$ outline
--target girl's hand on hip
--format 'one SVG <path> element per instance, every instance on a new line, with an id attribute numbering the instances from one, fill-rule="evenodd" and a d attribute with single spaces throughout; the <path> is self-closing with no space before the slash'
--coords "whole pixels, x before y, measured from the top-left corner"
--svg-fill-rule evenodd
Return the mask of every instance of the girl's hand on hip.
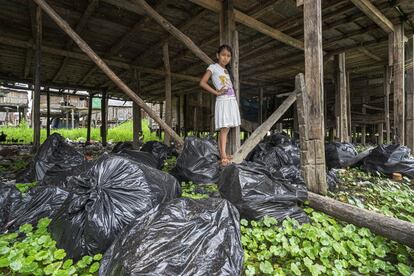
<path id="1" fill-rule="evenodd" d="M 218 89 L 216 96 L 219 96 L 225 94 L 227 91 L 227 89 L 224 85 L 219 91 Z"/>

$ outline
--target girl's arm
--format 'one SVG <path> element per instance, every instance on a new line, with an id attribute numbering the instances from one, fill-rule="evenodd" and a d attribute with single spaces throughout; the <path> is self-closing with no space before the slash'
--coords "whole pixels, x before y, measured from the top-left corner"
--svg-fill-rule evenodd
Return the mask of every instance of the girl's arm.
<path id="1" fill-rule="evenodd" d="M 219 96 L 225 93 L 225 92 L 224 88 L 222 88 L 218 91 L 214 89 L 208 84 L 208 80 L 209 80 L 212 74 L 213 73 L 209 70 L 206 70 L 205 74 L 204 74 L 199 83 L 200 87 L 201 87 L 208 92 L 209 92 L 217 96 Z"/>

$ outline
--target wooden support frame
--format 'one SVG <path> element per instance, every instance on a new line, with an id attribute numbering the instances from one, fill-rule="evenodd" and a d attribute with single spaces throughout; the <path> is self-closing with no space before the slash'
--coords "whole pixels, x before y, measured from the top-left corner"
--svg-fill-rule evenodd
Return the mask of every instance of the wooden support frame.
<path id="1" fill-rule="evenodd" d="M 260 125 L 263 123 L 263 90 L 264 90 L 263 88 L 259 88 L 259 92 L 258 103 L 259 107 L 258 105 L 258 121 Z"/>
<path id="2" fill-rule="evenodd" d="M 42 44 L 42 10 L 37 6 L 36 13 L 36 42 L 35 61 L 34 84 L 33 107 L 32 111 L 33 113 L 32 120 L 33 120 L 32 124 L 34 133 L 33 140 L 33 147 L 32 151 L 36 152 L 40 146 L 40 132 L 41 128 L 40 113 L 40 101 L 41 79 L 41 66 Z"/>
<path id="3" fill-rule="evenodd" d="M 86 143 L 87 145 L 90 144 L 91 140 L 91 125 L 92 117 L 93 99 L 93 93 L 89 93 L 88 103 L 88 107 L 87 124 L 87 134 Z"/>
<path id="4" fill-rule="evenodd" d="M 101 129 L 100 127 L 101 133 L 101 138 L 102 146 L 104 146 L 104 148 L 107 144 L 107 129 L 108 115 L 107 117 L 108 104 L 107 91 L 105 90 L 102 91 L 101 104 Z"/>
<path id="5" fill-rule="evenodd" d="M 171 128 L 172 126 L 172 107 L 171 86 L 171 72 L 170 68 L 169 51 L 168 43 L 163 44 L 163 56 L 165 75 L 165 100 L 166 104 L 165 117 L 165 121 Z M 166 145 L 170 145 L 171 141 L 171 139 L 167 132 L 166 134 L 165 132 L 164 138 L 164 142 Z"/>
<path id="6" fill-rule="evenodd" d="M 336 106 L 337 126 L 338 138 L 341 143 L 350 142 L 349 128 L 348 119 L 348 113 L 349 107 L 348 96 L 346 64 L 346 59 L 345 52 L 335 56 L 336 66 Z"/>
<path id="7" fill-rule="evenodd" d="M 300 91 L 300 87 L 296 87 L 296 89 L 276 110 L 269 118 L 254 131 L 238 150 L 235 154 L 233 158 L 233 163 L 241 163 L 247 156 L 265 136 L 267 133 L 273 126 L 286 112 L 293 104 L 296 100 L 297 96 L 297 93 L 303 93 Z M 303 79 L 303 74 L 298 77 Z"/>
<path id="8" fill-rule="evenodd" d="M 133 104 L 133 147 L 138 150 L 140 136 L 142 132 L 142 124 L 141 109 L 134 101 Z M 135 92 L 140 94 L 141 90 L 141 77 L 140 73 L 135 70 L 134 69 L 133 75 L 135 83 Z"/>
<path id="9" fill-rule="evenodd" d="M 362 145 L 366 145 L 366 125 L 365 123 L 361 125 L 361 143 Z M 370 101 L 369 100 L 369 97 L 365 96 L 362 99 L 362 114 L 366 114 L 366 102 Z"/>
<path id="10" fill-rule="evenodd" d="M 176 134 L 154 111 L 123 82 L 106 64 L 88 45 L 79 35 L 74 32 L 72 28 L 43 0 L 32 0 L 35 2 L 48 14 L 55 23 L 71 37 L 80 48 L 84 52 L 88 55 L 109 78 L 114 81 L 117 85 L 130 99 L 136 103 L 152 118 L 168 133 L 169 133 L 176 142 L 177 146 L 181 147 L 184 143 L 183 139 Z"/>
<path id="11" fill-rule="evenodd" d="M 405 49 L 404 44 L 404 24 L 400 24 L 395 26 L 394 37 L 394 50 L 393 54 L 394 66 L 394 87 L 394 142 L 398 144 L 405 145 L 405 79 L 405 72 L 404 67 L 405 63 L 404 52 Z"/>
<path id="12" fill-rule="evenodd" d="M 324 99 L 323 76 L 323 60 L 322 37 L 322 25 L 321 0 L 304 0 L 303 10 L 304 14 L 305 64 L 305 83 L 301 83 L 300 86 L 306 86 L 301 91 L 307 91 L 301 94 L 300 102 L 298 99 L 298 116 L 301 146 L 301 165 L 304 179 L 310 191 L 322 194 L 327 194 L 325 155 L 325 146 L 324 141 L 325 137 L 324 124 Z"/>
<path id="13" fill-rule="evenodd" d="M 50 115 L 50 92 L 48 87 L 47 89 L 47 96 L 46 94 L 47 102 L 47 121 L 46 123 L 47 137 L 51 136 L 50 135 L 50 122 L 51 124 Z"/>
<path id="14" fill-rule="evenodd" d="M 395 31 L 394 26 L 391 21 L 387 19 L 385 15 L 370 2 L 370 0 L 351 0 L 352 3 L 356 6 L 364 13 L 374 22 L 379 26 L 387 33 L 391 33 Z"/>
<path id="15" fill-rule="evenodd" d="M 409 40 L 406 46 L 406 56 L 405 60 L 407 61 L 406 66 L 407 67 L 406 72 L 406 109 L 407 107 L 406 114 L 407 115 L 406 122 L 406 144 L 413 152 L 414 148 L 414 36 L 410 36 Z"/>
<path id="16" fill-rule="evenodd" d="M 391 67 L 387 65 L 386 65 L 384 69 L 384 81 L 383 85 L 384 91 L 384 116 L 386 132 L 386 142 L 387 144 L 391 143 L 391 135 L 390 114 L 390 102 L 391 84 L 392 80 L 391 71 Z"/>

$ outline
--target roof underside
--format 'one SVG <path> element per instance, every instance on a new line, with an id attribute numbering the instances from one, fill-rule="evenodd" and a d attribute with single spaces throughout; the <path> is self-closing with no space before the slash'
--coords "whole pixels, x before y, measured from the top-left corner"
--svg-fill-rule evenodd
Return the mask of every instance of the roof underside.
<path id="1" fill-rule="evenodd" d="M 101 57 L 126 64 L 163 71 L 162 46 L 164 42 L 168 41 L 171 68 L 172 72 L 198 77 L 204 72 L 206 65 L 187 49 L 184 44 L 171 36 L 160 26 L 144 14 L 142 10 L 127 0 L 102 0 L 98 1 L 72 0 L 47 0 L 57 13 L 73 27 L 78 33 Z M 379 77 L 383 72 L 383 66 L 387 63 L 388 35 L 348 0 L 323 0 L 323 31 L 324 51 L 328 53 L 343 49 L 347 50 L 347 67 L 353 78 Z M 303 71 L 304 56 L 302 51 L 281 43 L 241 24 L 236 24 L 239 35 L 241 93 L 257 92 L 256 87 L 266 87 L 266 93 L 280 93 L 291 89 L 295 75 Z M 0 79 L 32 82 L 34 67 L 33 43 L 34 39 L 34 5 L 31 0 L 0 0 Z M 78 58 L 68 57 L 45 49 L 42 54 L 42 83 L 51 87 L 83 88 L 98 91 L 106 87 L 111 95 L 122 96 L 122 92 L 87 58 Z M 174 25 L 180 29 L 188 36 L 206 53 L 213 58 L 219 43 L 218 15 L 186 0 L 148 0 L 149 4 Z M 296 0 L 233 0 L 237 9 L 299 40 L 303 40 L 303 11 L 296 7 Z M 78 57 L 81 51 L 71 40 L 45 13 L 43 19 L 43 45 L 49 49 L 61 50 L 65 53 L 74 53 Z M 413 30 L 414 1 L 410 0 L 392 1 L 378 0 L 373 2 L 393 23 L 397 23 L 404 14 L 408 20 L 405 26 L 406 34 L 411 34 Z M 140 75 L 142 90 L 139 94 L 148 101 L 161 101 L 164 93 L 164 76 L 141 70 Z M 175 78 L 172 83 L 173 95 L 200 91 L 197 81 Z M 133 89 L 137 88 L 132 71 L 110 63 L 110 67 Z M 328 63 L 325 70 L 326 75 L 332 72 L 332 66 Z"/>

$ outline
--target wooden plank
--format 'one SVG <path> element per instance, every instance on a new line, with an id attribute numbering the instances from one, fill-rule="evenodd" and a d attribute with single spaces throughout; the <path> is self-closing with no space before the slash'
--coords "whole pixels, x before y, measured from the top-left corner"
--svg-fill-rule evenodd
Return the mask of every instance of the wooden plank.
<path id="1" fill-rule="evenodd" d="M 310 191 L 326 195 L 327 191 L 324 140 L 325 136 L 324 127 L 324 101 L 323 97 L 324 93 L 323 82 L 323 60 L 322 37 L 322 25 L 321 0 L 304 0 L 304 4 L 303 8 L 304 14 L 304 28 L 305 50 L 305 78 L 307 101 L 303 103 L 310 106 L 305 114 L 308 118 L 307 135 L 306 139 L 301 146 L 301 151 L 306 158 L 304 158 L 302 169 L 305 181 Z"/>
<path id="2" fill-rule="evenodd" d="M 346 142 L 350 142 L 349 128 L 348 121 L 348 104 L 349 106 L 347 92 L 348 92 L 347 83 L 346 60 L 345 53 L 341 53 L 335 57 L 337 69 L 336 84 L 337 91 L 336 93 L 337 103 L 336 107 L 337 109 L 338 125 L 337 123 L 338 137 L 339 141 L 343 143 Z"/>
<path id="3" fill-rule="evenodd" d="M 369 1 L 371 0 L 351 0 L 352 3 L 356 6 L 364 13 L 374 22 L 383 29 L 386 33 L 391 33 L 395 31 L 394 26 L 390 20 L 377 8 Z"/>
<path id="4" fill-rule="evenodd" d="M 107 76 L 115 82 L 120 89 L 122 91 L 133 101 L 136 103 L 152 118 L 168 133 L 169 133 L 176 142 L 178 146 L 184 145 L 184 142 L 158 115 L 139 97 L 124 83 L 88 45 L 78 34 L 76 34 L 70 26 L 43 0 L 34 0 L 51 18 L 54 22 L 72 38 L 81 49 L 84 52 L 90 57 Z"/>
<path id="5" fill-rule="evenodd" d="M 408 246 L 414 249 L 414 239 L 412 238 L 414 235 L 414 224 L 409 222 L 390 217 L 371 211 L 353 206 L 352 205 L 340 202 L 328 197 L 321 196 L 311 192 L 308 192 L 309 205 L 316 210 L 320 211 L 346 222 L 353 224 L 359 227 L 364 227 L 369 229 L 374 233 L 380 235 Z"/>
<path id="6" fill-rule="evenodd" d="M 256 19 L 236 9 L 234 12 L 235 21 L 240 23 L 257 31 L 277 40 L 293 47 L 303 50 L 304 46 L 303 42 L 292 37 L 259 21 Z M 215 12 L 219 13 L 221 9 L 220 3 L 219 1 L 203 0 L 189 0 L 192 2 L 205 8 Z"/>
<path id="7" fill-rule="evenodd" d="M 352 142 L 352 116 L 351 107 L 352 103 L 351 98 L 350 79 L 350 72 L 347 72 L 347 105 L 348 125 L 349 137 L 349 141 Z"/>
<path id="8" fill-rule="evenodd" d="M 139 142 L 140 136 L 142 133 L 142 125 L 141 120 L 142 122 L 141 113 L 141 109 L 134 101 L 133 103 L 133 147 L 136 149 L 140 148 L 139 147 Z M 141 92 L 141 77 L 140 73 L 136 70 L 134 70 L 133 75 L 133 76 L 135 83 L 135 92 L 139 95 Z"/>
<path id="9" fill-rule="evenodd" d="M 34 133 L 33 140 L 33 145 L 32 152 L 36 152 L 40 146 L 40 133 L 41 129 L 40 112 L 40 101 L 41 79 L 41 67 L 42 45 L 42 10 L 38 7 L 36 10 L 36 38 L 35 61 L 34 84 L 33 101 L 33 106 L 32 110 L 33 114 L 32 119 L 33 117 L 32 125 Z"/>
<path id="10" fill-rule="evenodd" d="M 406 122 L 406 144 L 413 152 L 414 148 L 414 58 L 413 60 L 414 54 L 414 37 L 410 35 L 410 38 L 406 46 L 406 61 L 408 64 L 406 71 L 407 76 L 406 77 L 407 82 L 406 83 L 406 94 L 407 105 L 406 103 L 407 108 L 406 115 L 407 115 Z"/>
<path id="11" fill-rule="evenodd" d="M 172 127 L 172 108 L 171 87 L 171 76 L 170 65 L 169 54 L 168 43 L 165 43 L 163 47 L 163 56 L 165 75 L 165 97 L 166 107 L 165 116 L 165 120 L 168 126 Z M 171 139 L 171 137 L 166 133 L 165 132 L 164 139 L 164 143 L 168 145 L 170 145 Z"/>
<path id="12" fill-rule="evenodd" d="M 373 110 L 384 111 L 384 108 L 374 106 L 366 104 L 361 105 L 364 107 L 362 108 Z"/>
<path id="13" fill-rule="evenodd" d="M 361 125 L 361 143 L 362 145 L 366 145 L 366 123 L 365 123 Z M 366 96 L 362 98 L 362 113 L 364 116 L 362 117 L 366 118 L 365 113 L 366 115 L 366 106 L 365 108 L 366 102 L 370 101 L 369 100 L 369 97 Z M 369 120 L 365 120 L 364 118 L 364 122 L 369 122 Z"/>
<path id="14" fill-rule="evenodd" d="M 405 65 L 404 52 L 405 49 L 404 44 L 404 29 L 403 24 L 395 25 L 394 40 L 394 81 L 394 103 L 394 142 L 398 144 L 405 145 L 405 86 L 404 84 L 405 80 L 405 76 L 404 63 Z"/>
<path id="15" fill-rule="evenodd" d="M 254 131 L 235 154 L 233 158 L 233 162 L 237 163 L 241 163 L 247 156 L 265 136 L 267 133 L 273 126 L 286 112 L 292 105 L 296 100 L 296 93 L 288 97 L 270 117 Z"/>
<path id="16" fill-rule="evenodd" d="M 383 123 L 379 123 L 377 126 L 378 132 L 378 144 L 381 145 L 384 143 L 384 125 Z"/>
<path id="17" fill-rule="evenodd" d="M 50 92 L 48 87 L 47 89 L 47 98 L 46 96 L 47 104 L 47 121 L 46 123 L 47 137 L 51 136 L 50 135 L 50 122 L 51 124 L 50 117 Z"/>
<path id="18" fill-rule="evenodd" d="M 365 47 L 361 47 L 357 49 L 359 50 L 357 51 L 359 51 L 368 57 L 374 60 L 379 61 L 383 61 L 381 60 L 383 59 L 378 56 L 374 54 Z"/>
<path id="19" fill-rule="evenodd" d="M 133 0 L 133 3 L 135 3 L 141 8 L 153 19 L 162 26 L 165 30 L 171 34 L 177 39 L 182 42 L 198 57 L 206 63 L 210 64 L 214 63 L 212 59 L 199 48 L 192 40 L 173 25 L 167 20 L 158 13 L 144 0 Z"/>

